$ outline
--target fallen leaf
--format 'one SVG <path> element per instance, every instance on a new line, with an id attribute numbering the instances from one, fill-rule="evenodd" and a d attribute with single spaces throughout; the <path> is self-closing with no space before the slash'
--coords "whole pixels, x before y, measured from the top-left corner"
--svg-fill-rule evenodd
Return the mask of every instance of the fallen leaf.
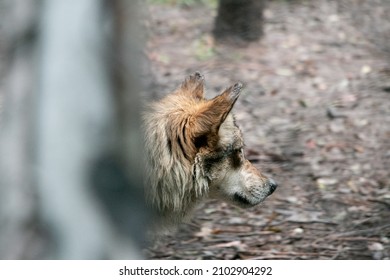
<path id="1" fill-rule="evenodd" d="M 247 249 L 247 245 L 238 240 L 239 241 L 234 241 L 218 244 L 209 247 L 220 248 L 225 248 L 234 247 L 238 249 L 240 251 L 245 251 Z"/>
<path id="2" fill-rule="evenodd" d="M 320 182 L 317 182 L 317 185 L 320 190 L 325 190 L 326 189 L 326 185 Z"/>
<path id="3" fill-rule="evenodd" d="M 310 149 L 315 149 L 316 147 L 316 141 L 312 139 L 310 139 L 305 142 L 307 143 L 305 143 L 307 148 Z"/>
<path id="4" fill-rule="evenodd" d="M 308 107 L 307 102 L 305 100 L 301 99 L 299 101 L 300 106 L 306 108 Z"/>
<path id="5" fill-rule="evenodd" d="M 361 73 L 364 75 L 369 74 L 371 71 L 372 73 L 372 68 L 370 66 L 366 65 L 364 65 L 361 69 Z"/>
<path id="6" fill-rule="evenodd" d="M 303 234 L 304 233 L 304 229 L 300 227 L 296 228 L 293 230 L 293 235 L 297 236 L 298 234 L 298 236 Z"/>
<path id="7" fill-rule="evenodd" d="M 290 203 L 294 204 L 298 203 L 298 198 L 294 196 L 288 196 L 286 200 Z"/>
<path id="8" fill-rule="evenodd" d="M 355 119 L 353 122 L 353 124 L 357 127 L 361 127 L 365 126 L 369 123 L 367 119 Z"/>
<path id="9" fill-rule="evenodd" d="M 344 123 L 336 122 L 331 122 L 329 126 L 330 131 L 334 133 L 340 133 L 344 131 L 345 131 L 345 127 Z"/>
<path id="10" fill-rule="evenodd" d="M 271 226 L 267 228 L 269 231 L 276 233 L 282 232 L 282 229 L 278 227 L 272 226 Z"/>
<path id="11" fill-rule="evenodd" d="M 278 69 L 275 71 L 277 75 L 282 76 L 289 77 L 287 76 L 291 76 L 295 73 L 292 70 L 284 68 L 279 68 L 281 69 Z"/>
<path id="12" fill-rule="evenodd" d="M 357 99 L 356 95 L 352 94 L 346 94 L 341 97 L 341 101 L 344 103 L 352 103 L 357 101 Z"/>
<path id="13" fill-rule="evenodd" d="M 353 191 L 351 192 L 357 193 L 359 191 L 354 181 L 348 181 L 347 183 L 348 187 Z"/>
<path id="14" fill-rule="evenodd" d="M 197 237 L 204 238 L 211 235 L 215 231 L 208 225 L 204 225 L 206 226 L 202 226 L 199 232 L 195 233 L 196 238 Z"/>
<path id="15" fill-rule="evenodd" d="M 334 106 L 329 106 L 326 111 L 327 116 L 331 119 L 338 118 L 346 118 L 347 116 L 345 114 L 341 113 L 338 111 L 337 110 Z"/>
<path id="16" fill-rule="evenodd" d="M 339 21 L 340 18 L 339 17 L 337 14 L 333 14 L 328 17 L 329 22 L 330 22 L 334 23 Z"/>
<path id="17" fill-rule="evenodd" d="M 318 184 L 329 185 L 333 185 L 339 182 L 338 181 L 338 180 L 334 178 L 319 178 L 318 180 L 317 178 L 317 182 Z"/>
<path id="18" fill-rule="evenodd" d="M 378 242 L 374 242 L 368 245 L 368 249 L 372 251 L 380 251 L 384 250 L 384 246 L 380 243 Z"/>
<path id="19" fill-rule="evenodd" d="M 386 244 L 389 244 L 390 243 L 390 239 L 387 237 L 382 237 L 381 239 L 381 243 L 382 242 Z"/>
<path id="20" fill-rule="evenodd" d="M 359 153 L 363 153 L 364 151 L 364 147 L 359 145 L 355 145 L 354 148 L 355 151 Z"/>

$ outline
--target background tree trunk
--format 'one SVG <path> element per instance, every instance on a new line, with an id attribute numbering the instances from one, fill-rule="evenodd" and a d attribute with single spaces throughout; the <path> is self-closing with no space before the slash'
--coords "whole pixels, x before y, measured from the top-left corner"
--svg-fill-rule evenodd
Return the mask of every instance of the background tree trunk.
<path id="1" fill-rule="evenodd" d="M 263 12 L 265 5 L 265 0 L 219 0 L 218 13 L 215 22 L 214 35 L 217 40 L 240 41 L 255 41 L 260 39 L 263 34 Z"/>
<path id="2" fill-rule="evenodd" d="M 39 1 L 29 1 L 18 0 L 14 1 L 0 1 L 0 22 L 2 27 L 0 31 L 0 55 L 1 59 L 0 74 L 0 203 L 0 259 L 8 258 L 12 259 L 37 257 L 42 253 L 41 238 L 44 234 L 39 228 L 39 220 L 37 200 L 37 195 L 35 189 L 35 178 L 32 166 L 34 161 L 34 116 L 36 112 L 32 105 L 36 94 L 35 89 L 37 77 L 36 66 L 37 38 L 37 20 L 40 8 Z"/>
<path id="3" fill-rule="evenodd" d="M 0 36 L 0 109 L 0 203 L 0 259 L 121 259 L 142 258 L 139 247 L 145 235 L 144 230 L 147 213 L 142 192 L 143 186 L 142 143 L 141 139 L 139 94 L 141 86 L 138 68 L 141 63 L 140 50 L 143 46 L 139 37 L 141 33 L 137 14 L 139 10 L 138 1 L 54 0 L 18 0 L 12 1 L 0 0 Z"/>

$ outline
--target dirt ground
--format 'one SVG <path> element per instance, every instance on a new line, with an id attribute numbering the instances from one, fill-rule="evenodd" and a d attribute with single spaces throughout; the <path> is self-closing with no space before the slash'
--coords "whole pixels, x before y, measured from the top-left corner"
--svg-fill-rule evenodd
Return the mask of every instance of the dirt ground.
<path id="1" fill-rule="evenodd" d="M 152 259 L 390 259 L 390 64 L 390 58 L 381 56 L 370 42 L 351 25 L 347 15 L 340 13 L 335 1 L 312 1 L 290 4 L 286 1 L 271 1 L 265 13 L 265 36 L 261 41 L 247 45 L 231 46 L 216 44 L 210 35 L 216 11 L 208 6 L 183 6 L 151 3 L 150 11 L 148 51 L 154 83 L 151 88 L 154 97 L 160 97 L 175 88 L 188 73 L 199 71 L 205 75 L 209 98 L 237 80 L 243 82 L 246 88 L 236 105 L 234 111 L 245 138 L 247 157 L 264 172 L 272 176 L 280 185 L 276 192 L 261 205 L 249 210 L 242 210 L 218 201 L 210 201 L 197 209 L 192 220 L 147 250 L 146 255 Z"/>

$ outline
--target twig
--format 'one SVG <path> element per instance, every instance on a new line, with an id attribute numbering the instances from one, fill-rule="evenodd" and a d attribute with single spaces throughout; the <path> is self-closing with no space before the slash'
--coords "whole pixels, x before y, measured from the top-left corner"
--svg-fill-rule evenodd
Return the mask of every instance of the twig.
<path id="1" fill-rule="evenodd" d="M 337 239 L 341 237 L 357 235 L 363 235 L 378 231 L 381 231 L 387 228 L 390 228 L 390 224 L 385 224 L 387 225 L 372 228 L 368 229 L 345 232 L 337 234 L 330 235 L 324 238 L 329 239 Z"/>
<path id="2" fill-rule="evenodd" d="M 379 240 L 379 238 L 362 237 L 338 237 L 340 238 L 335 238 L 336 240 L 345 241 L 369 241 L 378 242 Z"/>
<path id="3" fill-rule="evenodd" d="M 390 209 L 390 203 L 386 201 L 382 200 L 374 199 L 367 199 L 369 200 L 367 201 L 374 202 L 385 205 L 386 207 Z"/>
<path id="4" fill-rule="evenodd" d="M 318 258 L 322 256 L 323 257 L 330 258 L 329 254 L 325 254 L 308 252 L 290 252 L 286 253 L 282 252 L 262 251 L 249 251 L 246 253 L 253 254 L 259 254 L 259 256 L 254 256 L 256 257 L 250 258 L 246 257 L 246 259 L 256 260 L 263 259 L 291 259 L 295 257 L 298 257 L 303 258 L 307 256 Z"/>
<path id="5" fill-rule="evenodd" d="M 286 220 L 286 222 L 296 223 L 307 224 L 319 223 L 331 225 L 338 225 L 337 223 L 329 221 L 321 220 L 309 220 L 305 221 L 293 220 Z"/>

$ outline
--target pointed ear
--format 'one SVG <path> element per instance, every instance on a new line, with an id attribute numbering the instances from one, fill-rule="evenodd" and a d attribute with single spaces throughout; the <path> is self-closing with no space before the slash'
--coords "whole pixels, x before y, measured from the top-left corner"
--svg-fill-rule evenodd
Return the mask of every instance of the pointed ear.
<path id="1" fill-rule="evenodd" d="M 228 114 L 229 114 L 233 107 L 241 92 L 243 86 L 240 82 L 235 84 L 224 90 L 221 94 L 209 101 L 212 102 L 212 110 L 217 112 L 220 114 L 218 118 L 219 123 L 218 126 L 218 130 L 220 125 L 224 122 Z"/>
<path id="2" fill-rule="evenodd" d="M 242 87 L 242 83 L 238 83 L 228 88 L 222 93 L 214 98 L 208 101 L 205 105 L 195 116 L 195 135 L 194 139 L 195 147 L 199 148 L 203 146 L 211 146 L 215 145 L 218 140 L 218 132 L 221 125 L 223 123 L 233 107 L 240 94 Z"/>
<path id="3" fill-rule="evenodd" d="M 187 77 L 180 87 L 181 91 L 185 93 L 183 94 L 188 94 L 197 99 L 203 99 L 204 97 L 204 77 L 199 72 L 195 72 L 195 73 Z"/>

